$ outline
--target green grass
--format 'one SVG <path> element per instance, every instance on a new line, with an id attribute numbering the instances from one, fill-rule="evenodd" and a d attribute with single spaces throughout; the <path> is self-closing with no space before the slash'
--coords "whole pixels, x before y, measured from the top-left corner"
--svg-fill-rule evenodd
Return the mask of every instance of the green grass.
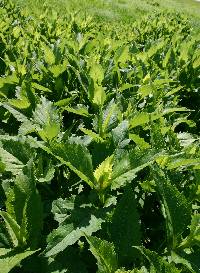
<path id="1" fill-rule="evenodd" d="M 124 24 L 128 23 L 129 26 L 134 21 L 142 16 L 142 15 L 157 12 L 163 12 L 167 11 L 172 12 L 179 12 L 182 14 L 186 14 L 191 20 L 191 24 L 193 27 L 195 32 L 200 33 L 200 2 L 197 2 L 194 0 L 130 0 L 66 0 L 46 0 L 46 4 L 50 6 L 60 14 L 65 14 L 69 12 L 79 12 L 81 16 L 87 16 L 89 15 L 95 18 L 96 21 L 101 22 L 108 22 L 114 26 L 120 27 L 120 23 Z M 43 11 L 43 6 L 44 2 L 40 0 L 34 0 L 36 1 L 28 0 L 14 0 L 23 6 L 26 6 L 29 11 L 31 10 L 35 15 L 40 15 L 41 11 Z"/>
<path id="2" fill-rule="evenodd" d="M 143 14 L 155 11 L 161 11 L 166 10 L 184 13 L 193 19 L 194 22 L 200 20 L 200 3 L 193 0 L 138 0 L 80 0 L 57 0 L 59 1 L 51 0 L 47 0 L 46 2 L 51 5 L 60 12 L 64 13 L 68 10 L 73 10 L 80 11 L 83 13 L 92 15 L 99 19 L 114 21 L 128 21 L 133 20 L 137 17 Z M 15 0 L 18 2 L 29 7 L 37 13 L 41 10 L 41 1 L 39 0 L 34 1 L 30 0 Z"/>

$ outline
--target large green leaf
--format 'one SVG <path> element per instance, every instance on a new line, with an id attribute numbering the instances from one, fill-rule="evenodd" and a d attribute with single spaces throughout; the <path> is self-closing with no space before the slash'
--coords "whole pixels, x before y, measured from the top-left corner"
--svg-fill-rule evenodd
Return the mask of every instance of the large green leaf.
<path id="1" fill-rule="evenodd" d="M 51 148 L 46 150 L 51 153 L 59 160 L 64 164 L 68 166 L 71 170 L 75 172 L 78 176 L 92 187 L 93 187 L 93 183 L 94 179 L 93 172 L 92 159 L 90 154 L 86 147 L 80 144 L 77 144 L 73 142 L 67 141 L 66 142 L 58 143 L 52 143 L 50 147 Z"/>
<path id="2" fill-rule="evenodd" d="M 4 165 L 5 170 L 11 172 L 15 175 L 19 174 L 24 166 L 25 166 L 31 157 L 34 157 L 35 152 L 34 151 L 28 142 L 25 138 L 17 137 L 10 137 L 6 135 L 2 135 L 1 137 L 0 135 L 0 159 Z"/>
<path id="3" fill-rule="evenodd" d="M 93 104 L 97 105 L 98 106 L 103 106 L 104 103 L 106 99 L 106 94 L 104 89 L 101 83 L 102 83 L 104 76 L 104 72 L 102 66 L 99 64 L 92 63 L 89 74 L 91 79 L 90 81 L 89 92 L 89 98 Z"/>
<path id="4" fill-rule="evenodd" d="M 35 112 L 33 113 L 33 117 L 32 122 L 36 131 L 39 135 L 44 141 L 50 141 L 56 137 L 60 132 L 61 121 L 58 112 L 55 107 L 54 107 L 52 102 L 48 101 L 45 97 L 41 97 L 41 103 L 37 105 Z"/>
<path id="5" fill-rule="evenodd" d="M 157 111 L 150 113 L 144 112 L 140 112 L 136 113 L 134 117 L 130 119 L 130 128 L 132 128 L 143 125 L 147 123 L 149 123 L 162 117 L 162 116 L 176 112 L 183 112 L 188 111 L 188 109 L 183 107 L 178 108 L 174 107 L 175 108 L 170 108 L 164 109 L 162 113 L 156 112 Z"/>
<path id="6" fill-rule="evenodd" d="M 111 231 L 111 236 L 115 246 L 119 259 L 119 261 L 123 264 L 127 262 L 133 262 L 134 259 L 137 252 L 132 246 L 140 245 L 141 241 L 141 234 L 140 230 L 139 217 L 136 205 L 135 195 L 131 187 L 127 187 L 115 210 L 112 218 Z"/>
<path id="7" fill-rule="evenodd" d="M 51 233 L 48 239 L 48 243 L 47 247 L 45 251 L 45 256 L 49 257 L 57 254 L 61 252 L 67 248 L 69 246 L 74 244 L 85 234 L 90 235 L 95 232 L 99 230 L 101 227 L 102 222 L 103 222 L 101 218 L 97 218 L 93 215 L 91 215 L 90 218 L 87 217 L 83 219 L 80 219 L 80 223 L 78 227 L 76 227 L 73 223 L 67 224 L 64 223 Z"/>
<path id="8" fill-rule="evenodd" d="M 155 179 L 158 191 L 161 197 L 164 211 L 164 215 L 166 219 L 166 223 L 168 239 L 169 243 L 172 248 L 176 247 L 179 236 L 185 231 L 191 220 L 191 203 L 187 200 L 183 194 L 179 192 L 175 185 L 172 184 L 166 176 L 163 171 L 158 168 L 159 167 L 154 167 L 153 170 L 154 179 Z"/>
<path id="9" fill-rule="evenodd" d="M 6 192 L 7 199 L 6 202 L 6 206 L 7 212 L 13 219 L 16 223 L 19 228 L 18 229 L 19 237 L 20 235 L 21 244 L 24 244 L 24 237 L 26 242 L 29 247 L 34 248 L 36 247 L 39 239 L 42 226 L 42 205 L 41 200 L 36 188 L 34 176 L 34 170 L 31 162 L 26 165 L 23 170 L 23 174 L 19 174 L 16 178 L 14 185 L 9 187 L 11 188 Z"/>
<path id="10" fill-rule="evenodd" d="M 130 182 L 135 178 L 137 173 L 146 167 L 152 164 L 155 160 L 157 158 L 161 155 L 160 154 L 153 150 L 147 150 L 141 151 L 137 149 L 134 149 L 129 152 L 125 152 L 125 153 L 121 152 L 121 154 L 117 160 L 114 163 L 111 186 L 112 189 L 116 189 L 126 185 L 126 184 Z"/>
<path id="11" fill-rule="evenodd" d="M 95 186 L 97 190 L 104 190 L 110 185 L 111 181 L 112 174 L 113 160 L 113 155 L 109 157 L 108 157 L 98 166 L 94 172 L 94 176 L 96 180 L 96 184 Z"/>
<path id="12" fill-rule="evenodd" d="M 22 260 L 35 253 L 37 251 L 33 251 L 27 250 L 23 252 L 22 253 L 13 251 L 9 249 L 4 249 L 0 248 L 0 265 L 1 273 L 7 273 L 11 271 L 15 266 L 19 265 Z"/>
<path id="13" fill-rule="evenodd" d="M 19 246 L 23 244 L 23 239 L 20 233 L 20 227 L 17 223 L 12 217 L 9 213 L 2 211 L 1 210 L 0 215 L 4 220 L 7 230 L 13 245 L 15 247 Z"/>
<path id="14" fill-rule="evenodd" d="M 148 250 L 143 247 L 137 247 L 138 251 L 139 249 L 143 255 L 149 260 L 150 264 L 153 268 L 154 270 L 156 270 L 151 272 L 160 273 L 177 273 L 182 272 L 176 268 L 173 264 L 170 264 L 159 256 L 156 252 Z"/>
<path id="15" fill-rule="evenodd" d="M 86 236 L 86 238 L 90 246 L 90 250 L 96 259 L 97 259 L 98 273 L 114 273 L 117 269 L 118 267 L 117 256 L 114 249 L 114 245 L 111 243 L 101 239 L 94 236 Z"/>
<path id="16" fill-rule="evenodd" d="M 194 245 L 199 245 L 200 247 L 200 214 L 196 214 L 192 216 L 192 219 L 190 229 L 190 233 L 181 244 L 180 247 L 181 248 L 185 248 L 190 247 Z"/>
<path id="17" fill-rule="evenodd" d="M 87 268 L 80 255 L 79 254 L 79 250 L 74 247 L 69 247 L 66 250 L 53 257 L 49 257 L 49 262 L 48 264 L 45 272 L 48 273 L 69 273 L 67 272 L 74 273 L 88 273 L 88 272 Z"/>

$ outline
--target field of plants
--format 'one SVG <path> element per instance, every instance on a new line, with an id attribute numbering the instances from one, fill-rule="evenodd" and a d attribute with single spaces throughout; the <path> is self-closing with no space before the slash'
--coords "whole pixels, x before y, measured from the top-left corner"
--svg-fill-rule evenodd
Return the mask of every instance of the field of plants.
<path id="1" fill-rule="evenodd" d="M 0 273 L 185 273 L 200 273 L 200 92 L 200 40 L 193 28 L 189 19 L 183 14 L 157 11 L 132 21 L 121 24 L 98 21 L 89 16 L 83 16 L 78 13 L 59 13 L 52 6 L 45 3 L 41 6 L 40 15 L 34 16 L 31 10 L 25 9 L 9 0 L 0 0 L 0 206 Z"/>

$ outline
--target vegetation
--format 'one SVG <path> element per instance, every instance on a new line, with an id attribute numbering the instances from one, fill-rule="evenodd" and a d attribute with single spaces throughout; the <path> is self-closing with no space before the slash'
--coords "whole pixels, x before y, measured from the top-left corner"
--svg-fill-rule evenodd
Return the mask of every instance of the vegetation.
<path id="1" fill-rule="evenodd" d="M 39 13 L 15 5 L 12 1 L 0 1 L 0 9 L 0 115 L 0 265 L 1 273 L 66 273 L 156 273 L 200 273 L 200 159 L 199 138 L 200 114 L 199 110 L 200 98 L 199 92 L 200 80 L 200 40 L 193 30 L 191 21 L 183 14 L 168 12 L 157 9 L 154 13 L 145 15 L 130 23 L 118 24 L 118 21 L 109 22 L 74 13 L 60 13 L 55 10 L 53 4 L 41 4 Z"/>
<path id="2" fill-rule="evenodd" d="M 60 14 L 65 14 L 70 11 L 77 12 L 84 16 L 90 15 L 94 17 L 98 21 L 103 22 L 107 21 L 111 24 L 116 22 L 119 24 L 121 21 L 130 23 L 145 14 L 156 12 L 161 12 L 165 11 L 172 12 L 176 11 L 185 14 L 191 18 L 192 23 L 196 28 L 199 32 L 200 26 L 200 3 L 194 0 L 164 0 L 166 1 L 158 0 L 103 0 L 46 0 L 45 2 L 47 6 L 50 6 Z M 43 10 L 44 1 L 36 0 L 35 1 L 29 0 L 13 0 L 26 8 L 30 11 L 35 14 L 41 14 Z"/>

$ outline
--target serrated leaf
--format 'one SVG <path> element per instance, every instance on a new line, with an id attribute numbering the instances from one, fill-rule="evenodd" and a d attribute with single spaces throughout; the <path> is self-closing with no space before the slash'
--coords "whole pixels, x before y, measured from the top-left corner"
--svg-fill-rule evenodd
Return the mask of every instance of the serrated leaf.
<path id="1" fill-rule="evenodd" d="M 27 117 L 19 111 L 15 109 L 11 106 L 10 105 L 4 104 L 3 107 L 9 111 L 16 119 L 18 121 L 23 123 L 27 122 L 25 123 L 29 123 L 29 121 Z"/>
<path id="2" fill-rule="evenodd" d="M 62 63 L 64 64 L 54 65 L 49 68 L 51 69 L 49 69 L 54 76 L 55 78 L 56 76 L 56 78 L 64 72 L 67 68 L 68 61 L 66 60 Z"/>
<path id="3" fill-rule="evenodd" d="M 92 159 L 90 154 L 86 147 L 80 144 L 79 144 L 67 142 L 63 143 L 52 143 L 52 144 L 49 151 L 59 160 L 64 164 L 66 165 L 73 171 L 82 179 L 92 187 L 93 187 L 93 183 L 94 179 L 93 172 Z"/>
<path id="4" fill-rule="evenodd" d="M 183 241 L 180 245 L 179 247 L 182 249 L 189 247 L 192 247 L 194 245 L 199 245 L 200 247 L 200 214 L 196 214 L 192 216 L 192 219 L 190 227 L 190 233 Z"/>
<path id="5" fill-rule="evenodd" d="M 126 152 L 119 157 L 114 163 L 113 171 L 112 176 L 111 189 L 116 189 L 125 186 L 126 184 L 131 182 L 136 176 L 137 172 L 152 164 L 159 156 L 160 154 L 153 150 L 149 150 L 144 152 L 136 149 L 129 152 Z"/>
<path id="6" fill-rule="evenodd" d="M 180 158 L 173 160 L 173 159 L 167 164 L 167 168 L 170 170 L 177 168 L 186 168 L 192 166 L 196 167 L 200 166 L 200 158 Z"/>
<path id="7" fill-rule="evenodd" d="M 5 170 L 9 172 L 11 172 L 15 175 L 19 174 L 22 169 L 24 166 L 24 164 L 14 156 L 11 154 L 7 152 L 7 151 L 0 147 L 0 158 L 1 162 L 3 165 L 3 171 Z"/>
<path id="8" fill-rule="evenodd" d="M 53 105 L 53 103 L 49 101 L 44 97 L 41 98 L 41 103 L 37 105 L 35 112 L 33 113 L 33 117 L 32 121 L 35 125 L 35 129 L 40 136 L 44 141 L 50 141 L 52 140 L 59 134 L 60 130 L 61 120 L 60 122 L 60 117 L 57 110 Z"/>
<path id="9" fill-rule="evenodd" d="M 98 84 L 101 84 L 104 78 L 104 73 L 103 69 L 101 65 L 96 63 L 96 64 L 94 63 L 93 65 L 92 63 L 89 74 L 90 76 L 93 80 L 95 82 Z"/>
<path id="10" fill-rule="evenodd" d="M 153 172 L 154 178 L 159 192 L 161 196 L 166 218 L 166 222 L 168 241 L 172 248 L 176 247 L 177 240 L 181 234 L 185 231 L 191 220 L 191 205 L 188 201 L 183 194 L 181 194 L 175 186 L 171 184 L 161 169 L 154 167 Z"/>
<path id="11" fill-rule="evenodd" d="M 111 100 L 103 112 L 103 117 L 101 126 L 101 130 L 103 134 L 104 134 L 115 128 L 117 128 L 116 127 L 118 123 L 118 108 L 116 104 L 115 105 L 114 100 Z"/>
<path id="12" fill-rule="evenodd" d="M 71 212 L 75 207 L 75 196 L 72 196 L 72 197 L 65 199 L 60 198 L 54 201 L 53 202 L 52 208 L 52 212 L 54 215 L 54 219 L 60 224 L 69 217 L 69 212 Z"/>
<path id="13" fill-rule="evenodd" d="M 36 251 L 25 250 L 27 251 L 20 253 L 18 253 L 9 249 L 4 249 L 0 248 L 0 263 L 1 273 L 8 273 L 23 260 L 29 256 L 35 253 Z"/>
<path id="14" fill-rule="evenodd" d="M 136 134 L 131 134 L 133 133 L 129 134 L 129 138 L 134 141 L 137 146 L 139 146 L 140 149 L 147 149 L 151 147 L 151 145 L 138 135 Z"/>
<path id="15" fill-rule="evenodd" d="M 193 65 L 194 70 L 195 69 L 199 67 L 200 65 L 200 57 L 198 57 L 194 60 Z"/>
<path id="16" fill-rule="evenodd" d="M 86 238 L 88 242 L 90 245 L 90 250 L 96 259 L 97 259 L 98 273 L 114 273 L 117 269 L 118 267 L 117 256 L 114 249 L 114 245 L 111 243 L 104 240 L 102 240 L 94 236 L 86 236 Z"/>
<path id="17" fill-rule="evenodd" d="M 19 242 L 23 245 L 25 240 L 27 245 L 32 248 L 35 248 L 39 239 L 42 226 L 42 205 L 40 197 L 36 189 L 32 163 L 30 161 L 27 166 L 23 170 L 23 174 L 19 174 L 16 178 L 14 185 L 10 187 L 8 192 L 6 192 L 7 199 L 6 202 L 6 207 L 7 211 L 20 228 L 19 229 Z"/>
<path id="18" fill-rule="evenodd" d="M 48 46 L 44 44 L 42 46 L 44 53 L 44 58 L 46 63 L 50 65 L 54 64 L 55 62 L 55 56 L 51 48 Z"/>
<path id="19" fill-rule="evenodd" d="M 82 106 L 83 107 L 78 107 L 74 108 L 70 107 L 65 107 L 62 109 L 72 113 L 82 116 L 86 117 L 90 117 L 91 115 L 89 113 L 87 108 Z"/>
<path id="20" fill-rule="evenodd" d="M 83 262 L 79 254 L 79 250 L 73 247 L 67 247 L 69 248 L 60 253 L 55 257 L 51 258 L 49 258 L 50 263 L 48 264 L 48 268 L 46 273 L 88 273 L 88 269 L 87 271 L 86 266 Z"/>
<path id="21" fill-rule="evenodd" d="M 155 272 L 164 273 L 177 273 L 182 272 L 176 268 L 173 264 L 170 264 L 159 256 L 156 252 L 148 250 L 143 247 L 135 247 L 139 250 L 140 250 L 143 255 L 149 260 L 150 264 L 154 267 L 155 271 Z"/>
<path id="22" fill-rule="evenodd" d="M 113 140 L 115 146 L 118 146 L 118 148 L 123 148 L 127 145 L 129 144 L 128 131 L 129 125 L 128 121 L 124 120 L 114 129 L 113 128 L 111 132 Z"/>
<path id="23" fill-rule="evenodd" d="M 151 113 L 143 112 L 136 113 L 136 115 L 132 118 L 131 119 L 129 123 L 130 124 L 130 128 L 132 128 L 143 125 L 149 122 L 151 122 L 160 118 L 165 115 L 176 112 L 181 112 L 190 111 L 187 108 L 183 107 L 177 108 L 179 107 L 176 107 L 172 108 L 167 108 L 161 113 L 155 112 Z"/>
<path id="24" fill-rule="evenodd" d="M 93 139 L 94 141 L 99 142 L 103 142 L 104 140 L 99 136 L 100 135 L 96 133 L 91 130 L 86 129 L 84 128 L 80 128 L 81 131 Z"/>
<path id="25" fill-rule="evenodd" d="M 90 69 L 89 73 L 91 80 L 90 79 L 89 94 L 89 98 L 92 103 L 98 106 L 103 106 L 104 103 L 106 99 L 106 94 L 102 85 L 102 82 L 104 78 L 104 72 L 102 66 L 99 64 L 92 63 Z"/>
<path id="26" fill-rule="evenodd" d="M 10 105 L 19 109 L 26 109 L 31 105 L 28 99 L 24 97 L 25 98 L 17 99 L 9 99 L 9 101 L 8 101 Z"/>
<path id="27" fill-rule="evenodd" d="M 98 218 L 97 218 L 93 215 L 91 215 L 90 220 L 86 219 L 82 219 L 83 223 L 80 223 L 80 227 L 74 227 L 73 223 L 69 224 L 64 224 L 64 223 L 57 228 L 59 229 L 54 230 L 51 235 L 50 233 L 49 240 L 47 247 L 45 251 L 45 256 L 48 257 L 55 255 L 61 252 L 69 246 L 74 244 L 75 243 L 85 234 L 90 235 L 95 232 L 99 230 L 103 221 L 102 219 Z"/>
<path id="28" fill-rule="evenodd" d="M 13 246 L 15 247 L 20 246 L 21 243 L 23 243 L 20 233 L 20 227 L 17 223 L 12 217 L 9 213 L 2 211 L 1 210 L 0 215 L 3 218 L 6 225 L 7 230 L 12 242 Z"/>
<path id="29" fill-rule="evenodd" d="M 92 100 L 93 104 L 97 105 L 98 106 L 103 106 L 104 103 L 106 99 L 106 93 L 104 89 L 101 85 L 95 84 L 94 83 L 93 91 L 93 95 Z"/>
<path id="30" fill-rule="evenodd" d="M 111 230 L 111 238 L 114 243 L 117 254 L 118 254 L 119 260 L 122 264 L 132 262 L 134 261 L 137 251 L 132 246 L 140 245 L 141 241 L 141 234 L 140 230 L 139 217 L 137 209 L 136 204 L 134 193 L 131 187 L 127 187 L 122 197 L 118 203 L 113 215 L 112 219 Z"/>
<path id="31" fill-rule="evenodd" d="M 111 155 L 113 156 L 108 157 L 98 166 L 94 172 L 94 176 L 96 180 L 96 184 L 95 186 L 97 190 L 105 190 L 110 184 L 112 175 L 113 161 L 113 157 L 115 156 Z"/>
<path id="32" fill-rule="evenodd" d="M 32 86 L 34 89 L 47 93 L 45 92 L 50 93 L 53 92 L 48 88 L 41 85 L 35 82 L 32 82 Z"/>
<path id="33" fill-rule="evenodd" d="M 170 257 L 174 263 L 179 264 L 181 264 L 185 266 L 190 272 L 195 273 L 199 272 L 199 268 L 193 263 L 189 260 L 187 260 L 187 256 L 186 254 L 184 258 L 180 256 L 173 251 L 171 253 L 171 257 Z"/>
<path id="34" fill-rule="evenodd" d="M 34 152 L 33 150 L 25 139 L 19 138 L 18 137 L 14 138 L 13 139 L 7 136 L 1 136 L 0 139 L 0 159 L 4 165 L 5 170 L 9 172 L 11 172 L 15 175 L 19 174 L 22 169 L 26 164 L 33 155 L 34 157 Z"/>

